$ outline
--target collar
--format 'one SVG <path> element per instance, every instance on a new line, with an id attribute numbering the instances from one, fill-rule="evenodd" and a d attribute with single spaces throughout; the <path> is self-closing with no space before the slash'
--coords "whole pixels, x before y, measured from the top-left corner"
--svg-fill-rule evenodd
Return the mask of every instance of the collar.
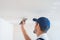
<path id="1" fill-rule="evenodd" d="M 38 38 L 42 38 L 47 40 L 48 38 L 47 39 L 47 35 L 48 34 L 44 33 L 37 37 Z"/>

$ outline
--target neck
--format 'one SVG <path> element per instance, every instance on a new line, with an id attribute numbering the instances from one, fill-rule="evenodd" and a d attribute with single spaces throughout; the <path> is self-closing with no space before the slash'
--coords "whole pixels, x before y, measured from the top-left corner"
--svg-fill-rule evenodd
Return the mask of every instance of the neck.
<path id="1" fill-rule="evenodd" d="M 41 32 L 39 33 L 38 33 L 37 37 L 43 34 L 45 32 Z"/>

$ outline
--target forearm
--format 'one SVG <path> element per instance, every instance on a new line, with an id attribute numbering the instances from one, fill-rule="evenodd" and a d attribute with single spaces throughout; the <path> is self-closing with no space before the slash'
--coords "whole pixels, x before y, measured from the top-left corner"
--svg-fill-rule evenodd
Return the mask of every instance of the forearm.
<path id="1" fill-rule="evenodd" d="M 22 25 L 21 29 L 24 36 L 25 40 L 31 40 L 29 36 L 27 34 L 23 26 Z"/>

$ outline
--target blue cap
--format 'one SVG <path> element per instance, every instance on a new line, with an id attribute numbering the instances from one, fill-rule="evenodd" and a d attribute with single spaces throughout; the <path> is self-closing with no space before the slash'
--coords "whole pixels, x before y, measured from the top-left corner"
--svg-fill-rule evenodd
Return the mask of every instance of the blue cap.
<path id="1" fill-rule="evenodd" d="M 33 18 L 33 21 L 37 21 L 35 22 L 39 23 L 41 30 L 47 32 L 50 27 L 50 22 L 48 18 L 44 17 L 41 17 L 37 19 L 35 18 Z"/>

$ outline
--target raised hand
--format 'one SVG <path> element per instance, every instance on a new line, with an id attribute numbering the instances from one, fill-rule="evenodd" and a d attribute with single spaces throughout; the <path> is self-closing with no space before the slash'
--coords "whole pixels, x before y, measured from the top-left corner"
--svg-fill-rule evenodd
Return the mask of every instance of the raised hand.
<path id="1" fill-rule="evenodd" d="M 24 25 L 27 19 L 28 18 L 23 18 L 21 22 L 18 24 L 23 25 Z"/>

